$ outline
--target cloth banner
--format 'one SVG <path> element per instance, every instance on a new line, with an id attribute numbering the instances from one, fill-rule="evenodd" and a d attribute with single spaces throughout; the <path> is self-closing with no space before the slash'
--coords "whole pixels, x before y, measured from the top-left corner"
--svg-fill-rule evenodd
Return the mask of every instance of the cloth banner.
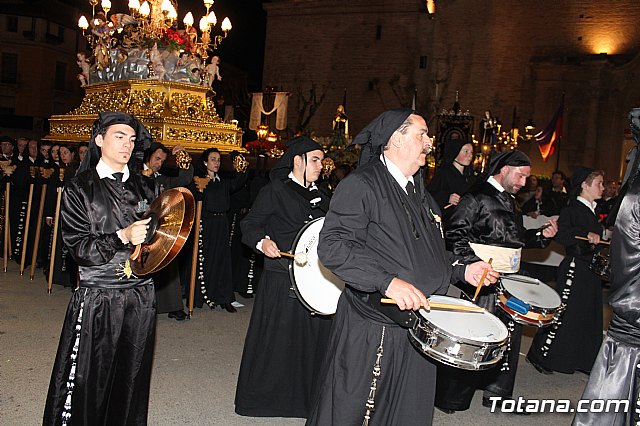
<path id="1" fill-rule="evenodd" d="M 269 111 L 265 110 L 263 105 L 264 93 L 253 93 L 252 104 L 249 126 L 250 130 L 256 130 L 261 121 L 261 115 L 263 114 L 268 116 L 276 112 L 276 130 L 283 130 L 287 128 L 288 96 L 288 92 L 275 92 L 275 99 L 273 108 Z"/>

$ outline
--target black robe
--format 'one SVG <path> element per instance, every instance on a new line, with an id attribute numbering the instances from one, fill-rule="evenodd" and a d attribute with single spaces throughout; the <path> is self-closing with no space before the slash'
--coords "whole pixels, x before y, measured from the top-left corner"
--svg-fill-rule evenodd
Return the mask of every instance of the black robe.
<path id="1" fill-rule="evenodd" d="M 184 307 L 182 297 L 183 292 L 180 277 L 179 257 L 177 257 L 161 271 L 152 274 L 154 282 L 156 299 L 156 310 L 158 314 L 182 310 Z M 159 194 L 164 191 L 172 188 L 189 185 L 193 180 L 194 169 L 192 165 L 187 169 L 178 169 L 178 176 L 169 176 L 161 174 L 152 174 L 149 178 L 155 181 L 156 192 Z"/>
<path id="2" fill-rule="evenodd" d="M 455 167 L 454 162 L 461 150 L 467 142 L 463 140 L 447 140 L 444 145 L 444 151 L 442 163 L 436 171 L 434 176 L 427 188 L 442 210 L 445 217 L 452 213 L 456 206 L 450 206 L 445 209 L 449 202 L 449 198 L 451 194 L 455 193 L 461 196 L 469 190 L 475 182 L 475 178 L 472 165 L 464 167 L 462 173 Z"/>
<path id="3" fill-rule="evenodd" d="M 146 425 L 155 330 L 155 299 L 152 279 L 147 277 L 126 276 L 125 266 L 132 248 L 122 243 L 116 232 L 139 219 L 143 212 L 138 211 L 139 202 L 145 199 L 149 205 L 154 197 L 154 188 L 139 175 L 132 175 L 124 184 L 108 178 L 100 179 L 94 168 L 79 175 L 68 184 L 64 191 L 61 211 L 62 238 L 80 268 L 80 282 L 69 303 L 51 378 L 45 409 L 43 425 L 60 425 L 65 418 L 68 424 L 84 425 L 111 424 Z"/>
<path id="4" fill-rule="evenodd" d="M 543 248 L 551 241 L 535 229 L 525 230 L 521 216 L 516 211 L 514 197 L 505 191 L 500 192 L 488 182 L 483 182 L 463 196 L 445 227 L 445 232 L 447 247 L 468 262 L 479 260 L 470 246 L 470 242 L 514 248 Z M 505 356 L 507 361 L 485 371 L 478 372 L 466 371 L 443 365 L 438 365 L 438 376 L 436 396 L 436 407 L 460 411 L 468 409 L 476 388 L 484 388 L 486 397 L 494 396 L 511 397 L 517 369 L 522 331 L 522 326 L 511 321 L 496 305 L 496 285 L 482 288 L 476 303 L 499 317 L 509 327 L 511 349 Z M 473 296 L 476 288 L 464 283 L 457 284 L 468 295 Z"/>
<path id="5" fill-rule="evenodd" d="M 25 235 L 27 231 L 27 220 L 29 223 L 28 234 L 26 244 L 25 258 L 24 262 L 25 268 L 31 264 L 36 232 L 38 212 L 40 202 L 42 185 L 45 181 L 40 175 L 39 171 L 35 171 L 35 177 L 32 177 L 30 167 L 38 167 L 42 165 L 40 159 L 33 161 L 28 157 L 21 162 L 17 164 L 17 168 L 12 176 L 14 183 L 14 187 L 10 196 L 10 202 L 12 205 L 13 216 L 11 224 L 12 229 L 13 251 L 13 259 L 21 265 L 25 242 Z M 29 194 L 33 188 L 31 196 L 31 207 L 29 212 Z"/>
<path id="6" fill-rule="evenodd" d="M 246 296 L 255 292 L 255 282 L 249 283 L 249 275 L 251 268 L 255 263 L 255 255 L 253 250 L 242 243 L 242 235 L 240 223 L 248 213 L 251 203 L 249 186 L 249 182 L 245 182 L 245 184 L 230 196 L 230 207 L 227 214 L 227 218 L 229 223 L 229 239 L 228 243 L 231 251 L 232 275 L 234 291 L 242 294 Z"/>
<path id="7" fill-rule="evenodd" d="M 602 342 L 603 313 L 602 306 L 602 290 L 600 277 L 590 270 L 589 266 L 595 251 L 593 246 L 586 241 L 577 240 L 574 236 L 586 236 L 590 232 L 602 235 L 602 228 L 595 214 L 585 205 L 576 199 L 572 199 L 567 207 L 562 210 L 558 222 L 558 233 L 554 239 L 565 247 L 566 255 L 558 269 L 557 290 L 566 306 L 559 323 L 538 330 L 528 354 L 532 360 L 550 370 L 566 373 L 577 371 L 589 372 Z"/>
<path id="8" fill-rule="evenodd" d="M 266 417 L 307 417 L 311 408 L 312 394 L 325 350 L 331 322 L 330 318 L 311 314 L 295 297 L 288 274 L 288 260 L 265 258 L 264 269 L 260 281 L 244 346 L 235 399 L 235 410 L 239 415 Z M 283 252 L 291 249 L 294 239 L 306 222 L 326 214 L 319 208 L 312 208 L 310 202 L 283 181 L 275 179 L 261 190 L 249 213 L 241 223 L 243 242 L 255 250 L 258 242 L 268 235 Z M 330 194 L 320 193 L 322 199 L 328 199 Z"/>
<path id="9" fill-rule="evenodd" d="M 625 194 L 616 217 L 611 247 L 611 287 L 609 301 L 612 311 L 612 316 L 608 331 L 592 368 L 591 373 L 582 398 L 589 400 L 627 400 L 629 409 L 625 412 L 576 413 L 573 425 L 604 425 L 619 426 L 636 424 L 639 420 L 638 410 L 640 394 L 640 237 L 640 179 L 636 179 Z"/>
<path id="10" fill-rule="evenodd" d="M 320 381 L 319 395 L 306 425 L 361 425 L 364 419 L 376 355 L 384 327 L 383 355 L 381 361 L 381 375 L 377 382 L 374 410 L 370 425 L 425 425 L 432 420 L 436 368 L 433 362 L 414 348 L 408 338 L 408 331 L 367 303 L 383 295 L 392 279 L 398 277 L 413 284 L 426 295 L 445 293 L 452 278 L 462 280 L 464 276 L 464 265 L 453 267 L 453 255 L 445 250 L 445 244 L 433 214 L 441 212 L 435 201 L 422 187 L 420 179 L 416 179 L 420 205 L 412 202 L 381 161 L 375 159 L 350 174 L 337 188 L 320 237 L 318 252 L 322 263 L 346 282 L 347 286 L 339 301 Z"/>
<path id="11" fill-rule="evenodd" d="M 227 213 L 230 207 L 230 194 L 240 189 L 246 180 L 246 173 L 238 174 L 232 179 L 211 180 L 202 194 L 191 185 L 192 191 L 195 197 L 202 200 L 202 210 L 199 247 L 199 267 L 197 275 L 196 288 L 194 299 L 194 306 L 201 308 L 205 302 L 212 310 L 215 304 L 222 305 L 235 301 L 232 278 L 231 253 L 229 245 L 229 226 L 227 218 Z"/>
<path id="12" fill-rule="evenodd" d="M 51 217 L 54 221 L 59 187 L 63 192 L 65 186 L 72 181 L 75 175 L 75 168 L 70 166 L 64 169 L 64 176 L 61 182 L 59 176 L 60 167 L 58 167 L 50 179 L 50 183 L 47 187 L 44 216 L 45 216 L 45 225 L 42 232 L 48 232 L 48 238 L 44 239 L 47 249 L 47 255 L 45 259 L 43 270 L 46 279 L 48 279 L 50 266 L 51 257 L 54 256 L 54 262 L 52 278 L 52 283 L 72 288 L 76 287 L 78 279 L 78 267 L 62 238 L 61 225 L 61 215 L 59 216 L 57 225 L 58 229 L 55 251 L 53 251 L 53 241 L 54 227 L 46 225 L 46 217 Z"/>

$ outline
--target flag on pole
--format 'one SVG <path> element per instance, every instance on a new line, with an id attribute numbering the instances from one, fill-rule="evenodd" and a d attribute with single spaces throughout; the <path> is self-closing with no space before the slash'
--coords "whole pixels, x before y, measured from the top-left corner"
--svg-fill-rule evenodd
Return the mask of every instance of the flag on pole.
<path id="1" fill-rule="evenodd" d="M 545 129 L 535 135 L 535 139 L 538 143 L 538 145 L 543 161 L 546 162 L 551 155 L 553 155 L 563 135 L 563 121 L 564 99 L 564 94 L 562 100 L 558 108 L 553 117 Z"/>

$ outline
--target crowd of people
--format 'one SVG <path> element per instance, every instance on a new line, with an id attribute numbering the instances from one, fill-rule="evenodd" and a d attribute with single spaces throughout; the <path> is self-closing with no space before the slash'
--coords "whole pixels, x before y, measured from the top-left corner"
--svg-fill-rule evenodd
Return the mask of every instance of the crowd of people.
<path id="1" fill-rule="evenodd" d="M 185 308 L 192 262 L 192 237 L 178 257 L 159 273 L 139 278 L 125 268 L 132 247 L 146 240 L 150 220 L 142 219 L 146 208 L 164 189 L 186 186 L 202 204 L 198 251 L 195 307 L 237 312 L 236 294 L 255 299 L 240 366 L 235 400 L 236 412 L 243 416 L 307 418 L 307 425 L 354 424 L 429 424 L 435 407 L 449 414 L 468 409 L 475 390 L 484 389 L 483 406 L 512 401 L 523 327 L 497 305 L 499 273 L 472 248 L 478 244 L 514 249 L 546 247 L 552 239 L 565 247 L 566 255 L 557 270 L 555 286 L 564 306 L 552 325 L 538 329 L 526 359 L 542 374 L 593 372 L 585 395 L 597 397 L 610 392 L 635 404 L 639 395 L 633 382 L 611 384 L 607 372 L 612 358 L 622 357 L 618 375 L 635 374 L 640 342 L 633 294 L 637 265 L 621 264 L 618 257 L 637 258 L 636 155 L 622 189 L 600 171 L 576 166 L 570 178 L 556 170 L 548 182 L 532 174 L 530 158 L 518 149 L 494 154 L 481 174 L 473 168 L 473 145 L 462 140 L 447 141 L 439 168 L 428 184 L 423 170 L 433 146 L 425 119 L 413 110 L 402 109 L 383 112 L 353 139 L 360 149 L 358 168 L 341 167 L 341 175 L 330 181 L 321 178 L 323 148 L 307 136 L 295 137 L 267 177 L 255 171 L 221 172 L 221 152 L 208 148 L 192 163 L 169 169 L 164 162 L 184 149 L 154 142 L 142 123 L 128 114 L 105 112 L 95 121 L 89 144 L 71 145 L 1 137 L 3 182 L 10 184 L 9 242 L 14 260 L 30 265 L 32 257 L 54 283 L 73 289 L 62 332 L 46 403 L 44 424 L 146 424 L 156 315 L 166 313 L 178 322 L 188 318 Z M 415 323 L 411 312 L 429 307 L 428 296 L 448 293 L 452 286 L 494 315 L 510 330 L 505 356 L 495 367 L 482 371 L 469 371 L 441 364 L 417 351 L 407 337 L 407 324 Z M 282 257 L 306 222 L 322 217 L 326 219 L 318 240 L 318 255 L 324 266 L 346 283 L 334 316 L 316 315 L 298 301 L 289 276 L 289 260 Z M 613 334 L 602 341 L 602 277 L 589 268 L 595 253 L 613 232 L 611 289 L 614 302 Z M 537 229 L 525 229 L 522 216 L 546 219 Z M 575 424 L 599 424 L 596 417 L 578 415 Z M 395 308 L 380 304 L 384 296 L 395 300 Z M 625 424 L 628 417 L 615 417 L 612 424 Z M 42 219 L 40 236 L 34 236 L 38 218 Z M 53 245 L 54 227 L 58 227 L 60 241 Z"/>

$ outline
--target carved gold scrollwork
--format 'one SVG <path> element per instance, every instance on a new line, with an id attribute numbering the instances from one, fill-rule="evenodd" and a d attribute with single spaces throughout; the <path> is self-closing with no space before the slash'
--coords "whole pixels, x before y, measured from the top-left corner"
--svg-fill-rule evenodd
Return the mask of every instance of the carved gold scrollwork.
<path id="1" fill-rule="evenodd" d="M 153 89 L 147 89 L 143 90 L 133 90 L 130 97 L 127 111 L 135 116 L 160 116 L 164 111 L 164 105 L 166 97 L 166 93 Z"/>

